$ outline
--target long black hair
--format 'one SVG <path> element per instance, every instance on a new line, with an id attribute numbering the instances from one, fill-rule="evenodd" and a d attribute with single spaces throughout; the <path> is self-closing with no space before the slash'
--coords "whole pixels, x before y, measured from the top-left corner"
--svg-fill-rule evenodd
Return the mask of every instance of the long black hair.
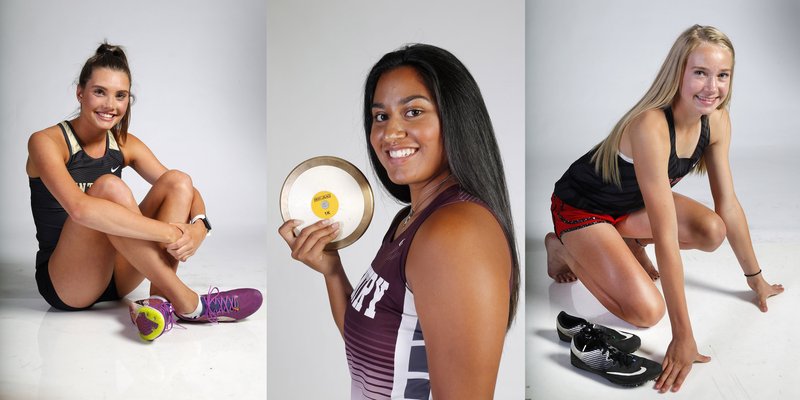
<path id="1" fill-rule="evenodd" d="M 100 68 L 108 68 L 114 70 L 123 72 L 127 75 L 130 84 L 132 84 L 131 73 L 125 53 L 121 46 L 113 45 L 103 42 L 97 49 L 94 55 L 87 60 L 81 70 L 78 80 L 78 84 L 82 89 L 87 84 L 95 69 Z M 121 145 L 126 141 L 131 115 L 131 106 L 135 98 L 130 94 L 130 99 L 124 115 L 120 122 L 111 129 L 115 138 Z"/>
<path id="2" fill-rule="evenodd" d="M 502 161 L 490 118 L 477 83 L 464 65 L 451 53 L 435 46 L 424 44 L 410 44 L 383 56 L 372 68 L 366 80 L 364 92 L 364 127 L 372 165 L 379 179 L 388 192 L 401 202 L 411 203 L 409 186 L 393 183 L 369 143 L 373 120 L 372 109 L 374 94 L 379 78 L 386 72 L 402 66 L 409 66 L 415 69 L 434 98 L 438 111 L 444 146 L 450 170 L 465 191 L 483 201 L 495 214 L 505 234 L 512 257 L 512 276 L 508 323 L 510 328 L 517 308 L 520 275 L 518 256 L 508 193 Z"/>

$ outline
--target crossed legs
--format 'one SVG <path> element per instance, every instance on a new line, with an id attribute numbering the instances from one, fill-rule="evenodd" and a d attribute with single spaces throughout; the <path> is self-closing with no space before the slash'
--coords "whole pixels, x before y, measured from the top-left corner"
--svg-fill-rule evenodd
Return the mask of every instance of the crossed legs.
<path id="1" fill-rule="evenodd" d="M 170 300 L 178 313 L 189 313 L 197 307 L 198 295 L 185 285 L 176 275 L 178 261 L 166 252 L 160 243 L 110 235 L 85 227 L 68 218 L 64 225 L 58 244 L 49 262 L 49 273 L 57 294 L 66 305 L 79 308 L 90 306 L 105 290 L 112 276 L 118 292 L 122 297 L 135 289 L 146 277 L 151 283 L 150 294 L 160 295 Z M 141 204 L 137 205 L 131 191 L 122 180 L 113 175 L 105 175 L 97 180 L 87 192 L 88 195 L 115 202 L 133 212 L 166 222 L 187 222 L 194 194 L 192 183 L 188 175 L 178 171 L 168 171 L 157 180 Z"/>
<path id="2" fill-rule="evenodd" d="M 603 222 L 563 234 L 561 243 L 551 232 L 545 239 L 548 261 L 548 274 L 558 281 L 569 281 L 570 274 L 581 281 L 594 296 L 613 314 L 634 325 L 642 327 L 652 326 L 664 316 L 665 303 L 652 278 L 634 254 L 626 238 L 638 238 L 641 243 L 652 242 L 652 232 L 645 209 L 633 213 L 615 226 Z M 724 223 L 716 213 L 696 201 L 677 193 L 673 193 L 678 221 L 678 235 L 681 248 L 713 251 L 723 242 L 726 232 Z"/>

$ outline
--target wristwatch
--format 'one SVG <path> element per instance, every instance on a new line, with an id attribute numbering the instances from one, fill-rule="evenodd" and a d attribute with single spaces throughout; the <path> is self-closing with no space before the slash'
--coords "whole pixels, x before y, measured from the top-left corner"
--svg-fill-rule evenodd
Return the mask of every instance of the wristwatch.
<path id="1" fill-rule="evenodd" d="M 210 236 L 212 228 L 210 223 L 207 217 L 203 214 L 199 214 L 195 216 L 190 220 L 190 224 L 194 224 L 198 220 L 202 221 L 202 222 L 205 227 L 207 231 L 206 237 Z"/>

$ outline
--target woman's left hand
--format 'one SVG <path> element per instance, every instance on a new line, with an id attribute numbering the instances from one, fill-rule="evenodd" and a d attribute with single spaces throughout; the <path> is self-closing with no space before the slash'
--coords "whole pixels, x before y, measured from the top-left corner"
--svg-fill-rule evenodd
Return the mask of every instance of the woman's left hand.
<path id="1" fill-rule="evenodd" d="M 206 232 L 205 227 L 201 224 L 170 223 L 183 231 L 183 234 L 177 241 L 166 246 L 167 252 L 174 258 L 179 261 L 183 262 L 187 261 L 189 257 L 193 256 L 202 243 L 206 236 Z"/>
<path id="2" fill-rule="evenodd" d="M 755 276 L 747 278 L 747 282 L 750 287 L 757 295 L 757 305 L 762 312 L 768 312 L 767 302 L 767 298 L 780 294 L 785 290 L 782 284 L 769 284 L 764 278 L 762 273 Z"/>
<path id="3" fill-rule="evenodd" d="M 705 363 L 710 362 L 711 358 L 698 352 L 696 344 L 693 338 L 683 339 L 677 338 L 673 338 L 666 352 L 663 362 L 663 371 L 657 380 L 654 388 L 661 393 L 668 391 L 677 392 L 692 368 L 692 363 Z"/>

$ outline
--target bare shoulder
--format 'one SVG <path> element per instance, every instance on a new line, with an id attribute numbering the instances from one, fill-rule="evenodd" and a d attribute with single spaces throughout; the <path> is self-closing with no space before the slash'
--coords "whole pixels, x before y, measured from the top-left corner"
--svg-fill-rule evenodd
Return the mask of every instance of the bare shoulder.
<path id="1" fill-rule="evenodd" d="M 146 147 L 142 141 L 136 136 L 132 133 L 128 132 L 126 139 L 124 143 L 119 143 L 120 148 L 126 161 L 126 165 L 130 165 L 140 158 L 143 149 L 146 149 Z"/>
<path id="2" fill-rule="evenodd" d="M 46 140 L 54 140 L 58 139 L 62 136 L 60 129 L 57 124 L 39 131 L 32 133 L 29 138 L 29 143 L 37 141 Z"/>
<path id="3" fill-rule="evenodd" d="M 128 132 L 125 140 L 124 144 L 120 143 L 120 146 L 123 150 L 129 148 L 134 148 L 143 145 L 143 143 L 137 136 L 130 132 Z"/>
<path id="4" fill-rule="evenodd" d="M 424 268 L 418 268 L 413 262 L 406 265 L 409 280 L 417 272 L 427 275 L 439 272 L 450 274 L 460 271 L 469 271 L 471 275 L 477 278 L 483 273 L 498 274 L 509 277 L 511 265 L 510 249 L 504 233 L 497 219 L 487 208 L 473 202 L 459 202 L 442 207 L 429 216 L 415 236 L 409 252 L 409 261 L 420 260 L 420 264 L 425 264 Z"/>
<path id="5" fill-rule="evenodd" d="M 669 127 L 663 110 L 659 109 L 649 109 L 633 119 L 627 130 L 631 135 L 642 135 L 651 137 L 656 136 L 668 136 L 669 132 Z M 658 133 L 661 135 L 654 135 L 654 133 Z"/>
<path id="6" fill-rule="evenodd" d="M 458 246 L 472 239 L 485 238 L 489 236 L 500 236 L 505 244 L 505 238 L 501 226 L 493 214 L 485 207 L 474 202 L 462 201 L 445 206 L 433 212 L 420 228 L 417 235 L 432 241 L 438 242 L 439 245 L 449 245 Z"/>
<path id="7" fill-rule="evenodd" d="M 723 108 L 716 110 L 708 116 L 708 120 L 710 132 L 710 140 L 712 144 L 722 140 L 727 140 L 731 133 L 731 127 L 729 111 Z"/>
<path id="8" fill-rule="evenodd" d="M 68 157 L 68 152 L 67 145 L 60 129 L 57 125 L 55 125 L 39 131 L 35 132 L 29 137 L 28 146 L 29 155 L 41 151 L 58 151 Z"/>
<path id="9" fill-rule="evenodd" d="M 664 111 L 660 109 L 650 109 L 635 117 L 626 128 L 622 135 L 620 142 L 620 151 L 628 155 L 632 156 L 634 147 L 641 147 L 642 144 L 654 144 L 663 147 L 669 148 L 669 127 L 665 117 Z"/>
<path id="10" fill-rule="evenodd" d="M 55 162 L 59 160 L 65 164 L 69 157 L 69 149 L 60 129 L 57 124 L 30 135 L 27 145 L 28 151 L 28 158 L 26 161 L 26 171 L 29 177 L 40 177 L 40 164 L 44 164 L 48 162 Z"/>

